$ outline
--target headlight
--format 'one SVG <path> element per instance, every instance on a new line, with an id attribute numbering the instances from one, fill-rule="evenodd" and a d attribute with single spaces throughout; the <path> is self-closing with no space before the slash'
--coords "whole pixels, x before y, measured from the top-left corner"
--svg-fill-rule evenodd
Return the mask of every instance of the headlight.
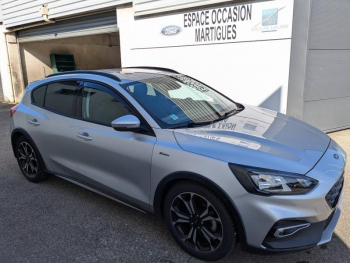
<path id="1" fill-rule="evenodd" d="M 304 175 L 290 173 L 278 171 L 232 164 L 229 165 L 232 171 L 242 185 L 248 192 L 256 194 L 269 195 L 289 195 L 304 194 L 310 191 L 317 185 L 318 181 Z"/>

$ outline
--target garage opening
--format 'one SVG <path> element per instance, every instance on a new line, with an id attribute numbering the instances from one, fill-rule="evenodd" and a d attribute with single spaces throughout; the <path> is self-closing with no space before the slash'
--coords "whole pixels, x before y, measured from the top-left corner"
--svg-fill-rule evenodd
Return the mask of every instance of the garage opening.
<path id="1" fill-rule="evenodd" d="M 115 9 L 113 11 L 62 21 L 47 25 L 19 31 L 18 37 L 20 45 L 23 73 L 25 85 L 33 81 L 41 79 L 52 73 L 66 71 L 74 69 L 92 70 L 112 68 L 121 68 L 120 42 Z"/>

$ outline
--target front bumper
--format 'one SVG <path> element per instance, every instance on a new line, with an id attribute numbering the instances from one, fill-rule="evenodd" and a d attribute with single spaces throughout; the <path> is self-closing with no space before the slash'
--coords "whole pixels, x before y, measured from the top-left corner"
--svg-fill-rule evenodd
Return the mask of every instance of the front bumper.
<path id="1" fill-rule="evenodd" d="M 332 235 L 339 219 L 341 214 L 343 198 L 343 194 L 341 193 L 338 203 L 337 207 L 329 216 L 326 220 L 317 222 L 310 223 L 308 227 L 299 231 L 291 236 L 283 238 L 277 238 L 267 235 L 264 240 L 261 246 L 262 249 L 272 252 L 274 251 L 279 252 L 298 250 L 303 249 L 307 249 L 314 246 L 324 244 L 331 241 Z M 308 222 L 304 218 L 303 222 Z"/>
<path id="2" fill-rule="evenodd" d="M 327 194 L 330 190 L 343 175 L 345 164 L 345 154 L 342 150 L 333 140 L 324 155 L 314 168 L 306 175 L 319 181 L 319 183 L 310 193 L 304 195 L 286 196 L 274 196 L 266 197 L 249 194 L 242 195 L 233 200 L 240 214 L 245 231 L 245 243 L 243 249 L 251 251 L 257 250 L 269 252 L 286 252 L 305 249 L 326 243 L 330 241 L 334 230 L 341 214 L 343 198 L 343 190 L 338 197 L 336 206 L 332 207 L 328 204 L 325 198 Z M 274 234 L 280 224 L 289 224 L 307 223 L 309 226 L 289 236 L 277 238 Z M 336 160 L 335 154 L 342 156 Z"/>

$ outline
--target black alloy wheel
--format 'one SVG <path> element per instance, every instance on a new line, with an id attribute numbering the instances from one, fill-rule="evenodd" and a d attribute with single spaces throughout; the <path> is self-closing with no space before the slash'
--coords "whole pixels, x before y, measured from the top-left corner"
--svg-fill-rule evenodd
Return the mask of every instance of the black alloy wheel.
<path id="1" fill-rule="evenodd" d="M 44 171 L 42 163 L 39 154 L 34 146 L 23 136 L 17 140 L 15 150 L 18 163 L 21 170 L 23 174 L 29 181 L 34 182 L 40 182 L 47 179 L 51 175 Z"/>
<path id="2" fill-rule="evenodd" d="M 174 238 L 180 246 L 190 254 L 198 258 L 209 261 L 213 260 L 217 260 L 226 256 L 234 249 L 237 242 L 237 236 L 236 229 L 232 215 L 224 203 L 218 195 L 210 189 L 198 183 L 191 181 L 181 181 L 173 186 L 167 193 L 164 203 L 164 217 L 168 228 Z"/>
<path id="3" fill-rule="evenodd" d="M 211 252 L 216 250 L 221 244 L 224 233 L 221 219 L 217 212 L 211 203 L 203 197 L 193 192 L 189 192 L 185 193 L 182 193 L 174 198 L 171 208 L 171 215 L 172 223 L 179 236 L 183 239 L 183 241 L 194 249 L 201 252 Z"/>
<path id="4" fill-rule="evenodd" d="M 21 169 L 25 174 L 26 177 L 34 178 L 36 175 L 38 171 L 38 161 L 35 153 L 33 149 L 30 144 L 24 141 L 19 144 L 17 152 L 18 160 Z"/>

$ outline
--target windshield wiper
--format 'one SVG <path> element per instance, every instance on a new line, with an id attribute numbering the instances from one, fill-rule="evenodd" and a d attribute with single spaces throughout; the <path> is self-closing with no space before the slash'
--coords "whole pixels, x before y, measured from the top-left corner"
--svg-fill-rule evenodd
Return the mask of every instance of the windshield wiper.
<path id="1" fill-rule="evenodd" d="M 226 112 L 225 112 L 224 116 L 226 117 L 237 112 L 238 110 L 237 109 L 233 109 L 233 110 Z"/>
<path id="2" fill-rule="evenodd" d="M 228 117 L 237 113 L 243 110 L 245 108 L 237 108 L 239 109 L 234 109 L 230 111 L 223 113 L 225 114 L 214 121 L 215 122 L 217 122 L 227 118 Z"/>
<path id="3" fill-rule="evenodd" d="M 227 118 L 232 115 L 237 113 L 239 110 L 235 109 L 224 113 L 224 115 L 223 115 L 217 119 L 211 122 L 213 123 L 221 121 Z"/>
<path id="4" fill-rule="evenodd" d="M 189 122 L 185 124 L 171 127 L 168 128 L 170 129 L 187 128 L 191 128 L 197 126 L 209 125 L 214 123 L 214 121 L 207 121 L 203 122 Z"/>
<path id="5" fill-rule="evenodd" d="M 225 114 L 217 119 L 211 121 L 197 122 L 188 122 L 188 123 L 176 126 L 169 127 L 169 129 L 189 128 L 191 128 L 195 126 L 209 125 L 223 120 L 230 116 L 235 114 L 243 110 L 245 108 L 244 107 L 240 108 L 234 109 L 230 111 L 223 113 Z"/>

